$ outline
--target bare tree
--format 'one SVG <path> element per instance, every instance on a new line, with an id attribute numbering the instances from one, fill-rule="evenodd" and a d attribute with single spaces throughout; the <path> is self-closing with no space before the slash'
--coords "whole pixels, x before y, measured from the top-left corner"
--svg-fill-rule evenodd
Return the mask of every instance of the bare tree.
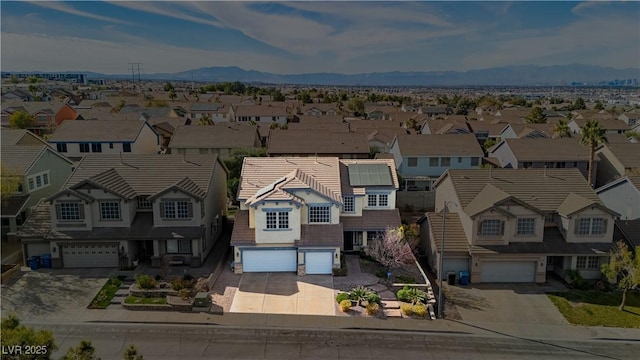
<path id="1" fill-rule="evenodd" d="M 389 269 L 395 269 L 413 261 L 414 257 L 410 246 L 404 237 L 403 232 L 399 229 L 388 228 L 379 239 L 374 240 L 369 243 L 366 250 L 367 254 Z"/>

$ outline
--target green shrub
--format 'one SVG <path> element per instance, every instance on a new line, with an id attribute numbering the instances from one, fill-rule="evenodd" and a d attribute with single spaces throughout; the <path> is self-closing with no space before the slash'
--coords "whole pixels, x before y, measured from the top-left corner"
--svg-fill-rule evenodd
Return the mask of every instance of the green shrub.
<path id="1" fill-rule="evenodd" d="M 369 304 L 373 303 L 377 304 L 381 304 L 381 299 L 379 295 L 374 293 L 372 293 L 367 297 L 367 301 Z"/>
<path id="2" fill-rule="evenodd" d="M 413 306 L 413 313 L 418 316 L 421 317 L 425 317 L 427 313 L 427 307 L 423 304 L 418 303 Z"/>
<path id="3" fill-rule="evenodd" d="M 339 267 L 341 268 L 336 268 L 332 269 L 332 272 L 333 276 L 340 277 L 347 276 L 347 268 L 345 267 Z"/>
<path id="4" fill-rule="evenodd" d="M 415 284 L 416 282 L 415 278 L 411 276 L 399 275 L 396 276 L 398 282 L 408 284 Z"/>
<path id="5" fill-rule="evenodd" d="M 187 300 L 191 295 L 191 290 L 186 288 L 184 288 L 178 291 L 178 296 L 180 296 L 183 300 Z"/>
<path id="6" fill-rule="evenodd" d="M 350 294 L 346 292 L 340 292 L 336 297 L 336 302 L 339 303 L 340 303 L 345 300 L 350 300 Z"/>
<path id="7" fill-rule="evenodd" d="M 352 305 L 351 300 L 344 300 L 340 302 L 340 308 L 342 312 L 346 312 L 350 309 Z"/>
<path id="8" fill-rule="evenodd" d="M 138 274 L 135 276 L 135 280 L 136 286 L 140 289 L 153 289 L 157 288 L 159 282 L 150 276 L 145 274 Z"/>
<path id="9" fill-rule="evenodd" d="M 191 278 L 186 278 L 174 277 L 170 282 L 170 286 L 172 290 L 176 291 L 180 291 L 182 289 L 192 289 L 195 285 L 196 281 L 195 281 L 192 276 Z"/>
<path id="10" fill-rule="evenodd" d="M 350 293 L 350 299 L 357 302 L 359 304 L 357 305 L 362 305 L 363 302 L 368 300 L 368 298 L 372 293 L 373 295 L 373 291 L 365 287 L 361 286 L 356 286 L 358 287 L 353 288 L 351 292 Z"/>
<path id="11" fill-rule="evenodd" d="M 407 286 L 397 292 L 397 297 L 399 301 L 408 302 L 414 304 L 422 303 L 426 303 L 428 299 L 427 293 L 421 290 L 415 288 L 411 288 Z"/>
<path id="12" fill-rule="evenodd" d="M 373 316 L 377 314 L 379 310 L 379 306 L 377 303 L 373 302 L 369 303 L 368 303 L 366 307 L 366 313 L 371 316 Z"/>
<path id="13" fill-rule="evenodd" d="M 413 313 L 413 304 L 403 303 L 400 307 L 402 313 L 407 316 L 411 316 Z"/>

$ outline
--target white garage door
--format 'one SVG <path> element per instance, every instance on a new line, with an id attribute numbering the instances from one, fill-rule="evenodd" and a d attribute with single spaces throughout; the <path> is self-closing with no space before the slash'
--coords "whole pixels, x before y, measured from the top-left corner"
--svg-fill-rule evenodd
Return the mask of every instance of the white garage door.
<path id="1" fill-rule="evenodd" d="M 112 244 L 89 245 L 83 244 L 66 245 L 62 247 L 62 252 L 63 266 L 67 268 L 109 267 L 118 267 L 118 243 Z"/>
<path id="2" fill-rule="evenodd" d="M 297 250 L 246 250 L 242 252 L 243 272 L 297 272 Z"/>
<path id="3" fill-rule="evenodd" d="M 306 252 L 305 254 L 306 274 L 332 274 L 333 252 Z"/>
<path id="4" fill-rule="evenodd" d="M 535 282 L 536 262 L 483 262 L 481 266 L 481 282 Z"/>
<path id="5" fill-rule="evenodd" d="M 27 253 L 26 255 L 27 257 L 36 256 L 40 256 L 51 253 L 51 249 L 50 248 L 49 243 L 42 243 L 40 244 L 28 244 L 26 245 L 27 249 Z"/>

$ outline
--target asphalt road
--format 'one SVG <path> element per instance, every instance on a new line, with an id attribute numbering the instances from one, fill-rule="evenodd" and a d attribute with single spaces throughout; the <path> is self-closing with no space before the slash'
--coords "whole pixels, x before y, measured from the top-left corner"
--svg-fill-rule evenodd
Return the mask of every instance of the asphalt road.
<path id="1" fill-rule="evenodd" d="M 304 330 L 230 328 L 206 325 L 163 325 L 106 323 L 79 324 L 54 324 L 48 325 L 28 324 L 34 327 L 53 330 L 59 349 L 54 355 L 55 359 L 64 354 L 69 347 L 75 346 L 82 340 L 91 340 L 102 360 L 122 359 L 122 354 L 127 345 L 134 344 L 145 359 L 268 359 L 400 359 L 404 360 L 459 359 L 634 359 L 640 351 L 640 342 L 597 340 L 571 341 L 522 339 L 509 336 L 483 336 L 459 333 L 431 333 L 358 330 L 314 331 Z"/>

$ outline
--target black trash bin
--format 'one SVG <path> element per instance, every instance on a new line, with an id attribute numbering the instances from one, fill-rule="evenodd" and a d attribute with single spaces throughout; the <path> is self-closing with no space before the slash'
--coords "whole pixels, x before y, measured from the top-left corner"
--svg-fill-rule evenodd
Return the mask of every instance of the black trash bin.
<path id="1" fill-rule="evenodd" d="M 449 285 L 455 285 L 456 279 L 456 274 L 454 273 L 448 273 L 447 276 L 447 281 Z"/>

